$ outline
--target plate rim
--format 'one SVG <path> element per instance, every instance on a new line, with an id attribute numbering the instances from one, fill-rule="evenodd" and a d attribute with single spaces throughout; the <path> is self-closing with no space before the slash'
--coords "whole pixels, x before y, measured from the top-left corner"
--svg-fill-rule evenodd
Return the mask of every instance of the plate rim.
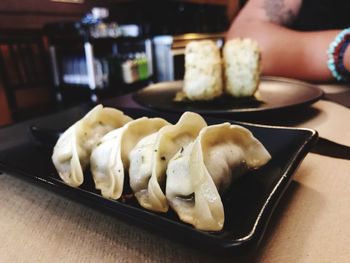
<path id="1" fill-rule="evenodd" d="M 303 101 L 296 103 L 292 103 L 281 106 L 275 106 L 263 108 L 240 108 L 219 110 L 191 109 L 191 110 L 201 114 L 205 114 L 209 115 L 216 114 L 233 114 L 237 115 L 256 114 L 260 114 L 286 110 L 298 108 L 304 106 L 311 105 L 324 97 L 324 91 L 315 84 L 311 83 L 301 80 L 283 77 L 275 76 L 262 76 L 260 81 L 277 81 L 275 82 L 294 84 L 310 89 L 314 91 L 315 95 Z M 171 85 L 181 85 L 182 87 L 183 80 L 175 80 L 173 81 L 168 81 L 153 83 L 137 91 L 132 94 L 132 98 L 135 102 L 144 107 L 155 110 L 163 110 L 168 112 L 179 113 L 183 112 L 188 109 L 183 110 L 179 110 L 176 108 L 167 107 L 155 106 L 150 105 L 144 102 L 139 96 L 151 89 L 156 89 L 169 83 Z"/>

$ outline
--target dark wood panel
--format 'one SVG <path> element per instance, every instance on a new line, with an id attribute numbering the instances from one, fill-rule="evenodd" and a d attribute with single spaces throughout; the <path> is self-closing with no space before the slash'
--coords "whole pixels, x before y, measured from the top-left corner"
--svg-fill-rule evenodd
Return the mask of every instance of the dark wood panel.
<path id="1" fill-rule="evenodd" d="M 34 15 L 0 15 L 0 29 L 37 29 L 42 28 L 43 25 L 50 22 L 64 21 L 68 21 L 75 20 L 79 18 L 79 16 L 63 16 L 65 17 L 57 16 Z"/>
<path id="2" fill-rule="evenodd" d="M 146 6 L 146 9 L 158 9 L 159 5 L 164 6 L 167 1 L 154 0 L 150 1 L 138 0 L 86 0 L 82 3 L 69 3 L 55 2 L 48 0 L 0 0 L 0 29 L 10 28 L 8 29 L 31 28 L 40 28 L 46 23 L 60 21 L 74 20 L 75 21 L 81 18 L 95 6 L 107 7 L 114 11 L 115 18 L 122 21 L 133 18 L 133 22 L 140 22 L 138 20 L 145 16 L 141 10 L 136 10 L 141 6 Z M 199 4 L 205 4 L 226 5 L 230 1 L 238 1 L 236 0 L 173 0 L 167 2 L 179 2 Z"/>
<path id="3" fill-rule="evenodd" d="M 91 0 L 85 0 L 83 4 L 73 3 L 69 3 L 53 2 L 49 0 L 0 0 L 0 29 L 12 29 L 41 28 L 46 23 L 60 21 L 75 20 L 79 19 L 89 12 L 93 6 L 104 6 L 108 7 L 112 4 L 116 4 L 126 2 L 126 0 L 101 0 L 97 1 Z"/>
<path id="4" fill-rule="evenodd" d="M 96 6 L 103 6 L 111 4 L 111 3 L 126 2 L 125 0 L 98 0 L 100 1 L 92 0 L 85 0 L 84 3 L 69 3 L 55 2 L 48 0 L 0 0 L 0 11 L 5 12 L 17 12 L 52 13 L 56 13 L 79 14 L 84 13 L 91 9 L 91 7 Z"/>
<path id="5" fill-rule="evenodd" d="M 222 5 L 227 5 L 228 1 L 232 1 L 230 0 L 179 0 L 179 2 L 198 3 L 196 4 L 205 4 Z"/>

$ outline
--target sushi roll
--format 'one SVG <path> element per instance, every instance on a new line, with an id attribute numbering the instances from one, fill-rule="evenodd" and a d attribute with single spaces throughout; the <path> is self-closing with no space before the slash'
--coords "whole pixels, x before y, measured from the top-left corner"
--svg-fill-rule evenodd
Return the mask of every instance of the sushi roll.
<path id="1" fill-rule="evenodd" d="M 256 91 L 257 91 L 260 79 L 261 67 L 261 53 L 256 42 L 247 38 L 243 39 L 237 38 L 226 42 L 223 49 L 223 57 L 225 69 L 224 75 L 225 77 L 225 92 L 235 97 L 246 97 L 253 96 Z"/>

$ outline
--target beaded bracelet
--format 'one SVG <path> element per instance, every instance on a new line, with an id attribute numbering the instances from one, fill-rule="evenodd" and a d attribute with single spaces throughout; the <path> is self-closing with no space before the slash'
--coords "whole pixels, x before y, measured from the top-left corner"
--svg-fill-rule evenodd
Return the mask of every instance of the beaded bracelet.
<path id="1" fill-rule="evenodd" d="M 345 68 L 344 63 L 344 54 L 347 48 L 350 43 L 350 28 L 348 28 L 341 31 L 330 44 L 328 50 L 328 67 L 332 74 L 335 79 L 339 81 L 346 81 L 350 79 L 350 72 Z"/>

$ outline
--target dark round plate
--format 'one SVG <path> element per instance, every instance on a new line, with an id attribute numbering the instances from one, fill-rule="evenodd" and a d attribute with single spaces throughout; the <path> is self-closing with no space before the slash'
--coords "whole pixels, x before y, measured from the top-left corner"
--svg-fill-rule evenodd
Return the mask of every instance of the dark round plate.
<path id="1" fill-rule="evenodd" d="M 323 95 L 323 91 L 314 85 L 304 82 L 285 78 L 273 77 L 262 77 L 256 97 L 237 99 L 227 95 L 210 101 L 198 101 L 174 102 L 175 94 L 183 89 L 183 81 L 179 81 L 163 82 L 151 85 L 135 93 L 133 97 L 138 103 L 146 107 L 161 110 L 176 112 L 192 111 L 205 114 L 247 114 L 260 113 L 290 109 L 298 107 L 310 105 L 320 99 Z"/>

